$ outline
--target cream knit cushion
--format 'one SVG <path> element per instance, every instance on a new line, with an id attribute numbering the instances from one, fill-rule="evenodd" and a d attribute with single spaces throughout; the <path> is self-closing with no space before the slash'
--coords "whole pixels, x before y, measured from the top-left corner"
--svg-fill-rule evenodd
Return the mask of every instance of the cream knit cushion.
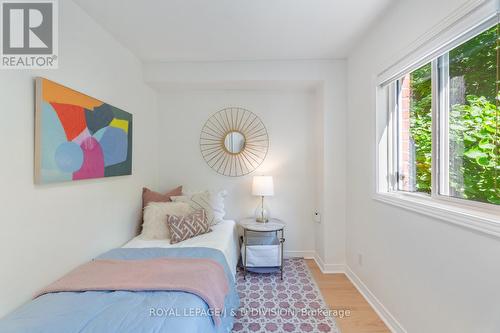
<path id="1" fill-rule="evenodd" d="M 185 216 L 190 214 L 193 210 L 188 203 L 181 202 L 151 202 L 144 208 L 144 219 L 141 236 L 145 239 L 166 239 L 170 237 L 168 229 L 166 225 L 167 215 Z"/>

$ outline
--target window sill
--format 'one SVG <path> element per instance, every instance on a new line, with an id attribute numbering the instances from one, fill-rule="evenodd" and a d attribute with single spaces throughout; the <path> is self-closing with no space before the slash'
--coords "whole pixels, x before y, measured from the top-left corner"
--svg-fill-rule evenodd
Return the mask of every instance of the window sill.
<path id="1" fill-rule="evenodd" d="M 414 194 L 390 193 L 383 193 L 379 192 L 374 195 L 375 200 L 402 208 L 457 225 L 480 232 L 500 238 L 500 216 L 494 213 L 490 214 L 483 211 L 457 204 L 451 203 L 441 200 Z"/>

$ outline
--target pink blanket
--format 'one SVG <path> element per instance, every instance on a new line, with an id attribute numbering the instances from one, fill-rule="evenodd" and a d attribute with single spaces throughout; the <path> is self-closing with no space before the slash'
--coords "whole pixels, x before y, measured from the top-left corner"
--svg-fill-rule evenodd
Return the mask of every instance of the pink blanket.
<path id="1" fill-rule="evenodd" d="M 213 314 L 221 313 L 224 307 L 224 300 L 229 291 L 228 280 L 222 266 L 215 261 L 208 259 L 178 258 L 162 258 L 158 259 L 138 260 L 97 260 L 84 264 L 42 290 L 36 294 L 35 298 L 48 293 L 61 292 L 108 291 L 182 291 L 194 294 L 203 299 L 208 305 Z M 216 325 L 220 324 L 220 318 L 217 314 L 212 316 Z"/>

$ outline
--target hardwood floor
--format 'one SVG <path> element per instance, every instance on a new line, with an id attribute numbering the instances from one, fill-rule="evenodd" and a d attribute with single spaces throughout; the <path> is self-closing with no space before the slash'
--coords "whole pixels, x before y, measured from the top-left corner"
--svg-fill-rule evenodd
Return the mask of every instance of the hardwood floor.
<path id="1" fill-rule="evenodd" d="M 364 298 L 350 281 L 345 274 L 323 274 L 316 264 L 314 260 L 306 260 L 306 261 L 315 279 L 326 302 L 332 310 L 340 309 L 350 310 L 350 315 L 343 318 L 336 317 L 335 319 L 342 333 L 391 333 L 387 327 Z"/>

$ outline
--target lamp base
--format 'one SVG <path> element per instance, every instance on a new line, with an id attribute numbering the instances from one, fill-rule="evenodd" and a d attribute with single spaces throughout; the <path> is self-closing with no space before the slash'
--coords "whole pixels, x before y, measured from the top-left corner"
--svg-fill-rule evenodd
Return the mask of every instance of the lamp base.
<path id="1" fill-rule="evenodd" d="M 254 216 L 255 216 L 256 221 L 261 223 L 265 223 L 269 221 L 269 211 L 265 206 L 261 205 L 260 206 L 256 208 Z"/>
<path id="2" fill-rule="evenodd" d="M 267 217 L 263 218 L 261 217 L 257 217 L 256 220 L 256 222 L 262 223 L 266 223 L 270 221 L 269 220 Z"/>

